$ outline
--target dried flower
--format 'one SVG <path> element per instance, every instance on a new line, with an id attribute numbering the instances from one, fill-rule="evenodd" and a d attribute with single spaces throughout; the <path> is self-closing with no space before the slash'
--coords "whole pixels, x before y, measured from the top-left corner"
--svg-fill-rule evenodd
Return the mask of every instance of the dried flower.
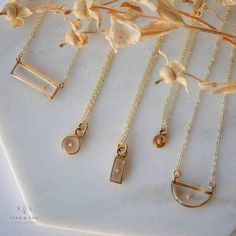
<path id="1" fill-rule="evenodd" d="M 19 1 L 17 0 L 9 0 L 7 4 L 4 7 L 1 13 L 1 15 L 4 15 L 5 19 L 9 20 L 12 24 L 13 27 L 18 27 L 24 24 L 24 18 L 28 17 L 34 13 L 28 8 L 26 7 L 20 7 L 19 5 Z"/>
<path id="2" fill-rule="evenodd" d="M 93 8 L 93 6 L 98 5 L 100 2 L 100 0 L 76 0 L 73 5 L 73 9 L 72 14 L 74 14 L 76 18 L 78 18 L 82 20 L 85 19 L 95 19 L 97 23 L 97 27 L 99 28 L 101 23 L 101 19 L 100 10 L 97 8 Z"/>
<path id="3" fill-rule="evenodd" d="M 70 45 L 75 46 L 80 45 L 78 46 L 83 47 L 87 45 L 88 43 L 88 35 L 84 32 L 80 32 L 77 30 L 81 29 L 82 25 L 81 21 L 78 18 L 76 21 L 72 21 L 68 19 L 65 19 L 66 22 L 70 23 L 72 30 L 68 32 L 65 36 L 64 44 L 63 42 L 60 46 L 61 47 L 62 47 L 66 45 Z"/>
<path id="4" fill-rule="evenodd" d="M 188 91 L 189 93 L 188 87 L 187 80 L 184 78 L 186 70 L 184 66 L 178 61 L 177 60 L 169 61 L 168 57 L 162 52 L 159 50 L 160 55 L 162 55 L 166 60 L 167 61 L 166 66 L 162 67 L 160 71 L 160 79 L 154 83 L 156 84 L 161 83 L 159 82 L 163 81 L 167 84 L 170 84 L 176 82 L 176 81 L 183 85 L 187 93 Z"/>
<path id="5" fill-rule="evenodd" d="M 106 38 L 109 42 L 114 51 L 117 52 L 119 48 L 126 46 L 128 44 L 135 44 L 139 41 L 141 34 L 139 28 L 136 24 L 131 21 L 125 20 L 120 19 L 113 16 L 111 16 L 111 26 L 109 32 L 106 36 Z"/>
<path id="6" fill-rule="evenodd" d="M 231 6 L 236 4 L 235 0 L 216 0 L 216 2 L 221 4 L 225 6 Z"/>

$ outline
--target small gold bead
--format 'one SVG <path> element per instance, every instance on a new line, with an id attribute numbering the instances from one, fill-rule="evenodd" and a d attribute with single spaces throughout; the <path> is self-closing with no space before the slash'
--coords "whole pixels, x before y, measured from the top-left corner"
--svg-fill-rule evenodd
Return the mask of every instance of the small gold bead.
<path id="1" fill-rule="evenodd" d="M 158 148 L 161 148 L 165 146 L 166 142 L 166 137 L 164 135 L 158 134 L 160 135 L 155 136 L 153 140 L 154 145 Z"/>

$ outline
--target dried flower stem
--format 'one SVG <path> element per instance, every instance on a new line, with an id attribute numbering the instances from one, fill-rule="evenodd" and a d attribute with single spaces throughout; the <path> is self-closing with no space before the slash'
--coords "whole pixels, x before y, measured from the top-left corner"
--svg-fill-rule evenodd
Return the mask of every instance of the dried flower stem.
<path id="1" fill-rule="evenodd" d="M 111 0 L 111 1 L 101 4 L 104 5 L 108 5 L 118 1 L 120 0 Z"/>
<path id="2" fill-rule="evenodd" d="M 183 74 L 192 78 L 193 79 L 194 79 L 199 82 L 204 82 L 202 80 L 191 74 L 187 72 L 182 72 Z"/>
<path id="3" fill-rule="evenodd" d="M 227 41 L 224 39 L 228 38 L 231 38 L 235 40 L 236 40 L 236 36 L 226 33 L 216 30 L 203 28 L 202 27 L 194 26 L 186 24 L 187 25 L 182 26 L 186 28 L 195 30 L 204 32 L 213 34 L 218 35 L 222 37 L 222 40 Z"/>
<path id="4" fill-rule="evenodd" d="M 122 11 L 117 9 L 111 8 L 113 7 L 104 6 L 104 4 L 102 5 L 95 5 L 90 8 L 93 9 L 101 9 L 108 10 L 108 12 L 114 12 L 122 14 L 126 14 L 127 13 L 126 11 Z M 148 15 L 142 13 L 136 12 L 135 13 L 136 15 L 142 17 L 156 20 L 160 21 L 163 20 L 163 23 L 167 21 L 159 17 Z"/>
<path id="5" fill-rule="evenodd" d="M 182 11 L 179 11 L 179 13 L 201 24 L 206 26 L 208 28 L 197 27 L 199 26 L 194 26 L 186 24 L 182 25 L 179 25 L 179 27 L 182 27 L 199 31 L 213 34 L 221 36 L 223 40 L 229 43 L 233 46 L 235 47 L 236 45 L 234 42 L 226 38 L 231 38 L 235 40 L 236 40 L 236 37 L 233 35 L 222 32 L 218 30 L 213 26 L 200 19 L 197 17 L 192 16 L 192 15 Z M 94 8 L 104 9 L 112 12 L 116 12 L 121 14 L 125 14 L 126 12 L 115 9 L 114 8 L 102 5 L 97 5 L 92 7 L 92 8 L 96 9 Z M 149 18 L 154 19 L 159 21 L 162 20 L 160 17 L 152 16 L 140 13 L 137 13 L 137 15 L 145 18 Z"/>
<path id="6" fill-rule="evenodd" d="M 213 30 L 217 30 L 217 28 L 216 28 L 210 24 L 204 21 L 198 17 L 192 15 L 186 12 L 179 10 L 178 11 L 180 15 L 181 13 L 181 15 L 191 19 L 191 20 L 196 22 L 202 25 L 207 27 L 208 28 Z"/>

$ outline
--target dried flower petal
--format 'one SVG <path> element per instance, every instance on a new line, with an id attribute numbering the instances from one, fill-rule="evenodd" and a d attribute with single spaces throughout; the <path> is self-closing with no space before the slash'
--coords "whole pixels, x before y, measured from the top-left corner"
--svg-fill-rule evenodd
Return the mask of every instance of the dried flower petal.
<path id="1" fill-rule="evenodd" d="M 154 21 L 146 25 L 145 25 L 140 29 L 141 33 L 141 39 L 149 39 L 153 37 L 160 36 L 162 36 L 178 28 L 177 27 L 175 24 L 168 22 L 165 20 L 161 20 L 159 21 Z"/>
<path id="2" fill-rule="evenodd" d="M 18 13 L 17 17 L 21 18 L 25 18 L 31 16 L 33 13 L 29 8 L 25 7 L 19 7 L 18 9 Z"/>
<path id="3" fill-rule="evenodd" d="M 164 81 L 166 84 L 170 84 L 174 82 L 176 79 L 176 77 L 174 72 L 170 67 L 166 66 L 162 68 L 161 67 L 160 74 L 160 79 Z"/>
<path id="4" fill-rule="evenodd" d="M 181 16 L 178 11 L 172 4 L 169 0 L 157 0 L 158 4 L 159 2 L 157 12 L 158 12 L 160 16 L 166 18 L 169 22 L 174 23 L 180 25 L 185 25 L 185 24 L 182 17 Z"/>
<path id="5" fill-rule="evenodd" d="M 101 23 L 101 19 L 100 10 L 97 8 L 93 8 L 93 6 L 98 5 L 100 2 L 100 0 L 76 0 L 73 5 L 73 9 L 72 14 L 76 15 L 74 16 L 76 17 L 83 20 L 84 19 L 91 19 L 89 18 L 95 19 L 97 23 L 97 27 L 99 28 Z"/>
<path id="6" fill-rule="evenodd" d="M 73 21 L 69 19 L 64 19 L 65 21 L 66 22 L 70 24 L 72 28 L 72 29 L 74 32 L 82 28 L 82 24 L 81 20 L 77 19 L 74 21 Z"/>
<path id="7" fill-rule="evenodd" d="M 236 93 L 236 85 L 232 85 L 228 84 L 228 85 L 222 87 L 218 89 L 213 92 L 214 95 L 219 94 L 232 94 Z"/>
<path id="8" fill-rule="evenodd" d="M 172 69 L 177 75 L 178 73 L 181 74 L 183 72 L 185 72 L 185 67 L 181 64 L 183 63 L 178 62 L 180 61 L 174 60 L 172 61 L 170 61 L 168 65 L 171 69 L 172 67 Z"/>
<path id="9" fill-rule="evenodd" d="M 83 47 L 87 45 L 88 43 L 88 35 L 86 33 L 82 32 L 75 32 L 73 30 L 69 31 L 65 36 L 65 40 L 64 43 L 63 43 L 59 46 L 62 47 L 66 45 L 76 46 L 79 45 L 81 47 Z"/>
<path id="10" fill-rule="evenodd" d="M 116 18 L 118 18 L 122 20 L 126 20 L 133 21 L 137 19 L 140 15 L 139 14 L 143 12 L 141 7 L 138 5 L 132 2 L 123 2 L 120 7 L 114 7 L 115 10 L 118 10 L 123 12 L 124 13 L 120 13 L 116 11 L 110 11 L 109 13 L 115 17 Z"/>
<path id="11" fill-rule="evenodd" d="M 198 84 L 200 88 L 204 90 L 218 86 L 217 85 L 217 83 L 215 82 L 199 82 Z"/>
<path id="12" fill-rule="evenodd" d="M 111 26 L 108 35 L 106 35 L 106 38 L 109 42 L 115 52 L 117 52 L 118 49 L 127 45 L 128 44 L 135 44 L 139 41 L 141 34 L 139 29 L 137 25 L 132 22 L 131 21 L 118 19 L 113 16 L 111 16 Z"/>
<path id="13" fill-rule="evenodd" d="M 186 92 L 189 93 L 187 80 L 183 77 L 179 76 L 178 76 L 176 80 L 178 82 L 182 85 L 184 86 Z"/>
<path id="14" fill-rule="evenodd" d="M 72 29 L 72 30 L 68 32 L 65 36 L 64 44 L 63 42 L 60 46 L 61 47 L 62 47 L 66 45 L 76 46 L 79 45 L 80 47 L 84 47 L 88 42 L 88 36 L 87 34 L 83 32 L 80 32 L 77 30 L 81 29 L 82 25 L 81 21 L 78 19 L 74 20 L 76 21 L 72 21 L 69 19 L 65 19 L 65 21 L 69 23 L 71 25 Z"/>

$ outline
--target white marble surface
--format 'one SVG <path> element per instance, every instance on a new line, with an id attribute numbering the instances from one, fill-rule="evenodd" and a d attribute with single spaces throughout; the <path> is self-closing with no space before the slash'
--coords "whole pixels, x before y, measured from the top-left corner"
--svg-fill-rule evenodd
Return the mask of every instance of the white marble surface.
<path id="1" fill-rule="evenodd" d="M 99 97 L 89 123 L 90 127 L 79 155 L 75 158 L 69 158 L 61 151 L 60 144 L 63 137 L 71 133 L 80 118 L 110 46 L 100 37 L 93 37 L 89 46 L 82 50 L 71 78 L 70 82 L 54 101 L 49 101 L 10 76 L 9 72 L 14 64 L 16 56 L 26 39 L 35 21 L 27 22 L 23 29 L 12 30 L 8 23 L 1 19 L 0 70 L 1 85 L 0 90 L 0 123 L 1 139 L 9 161 L 13 169 L 26 203 L 33 207 L 33 213 L 39 217 L 38 224 L 94 233 L 113 235 L 198 235 L 220 236 L 236 235 L 236 196 L 235 173 L 236 163 L 234 154 L 235 144 L 235 103 L 234 96 L 230 97 L 221 149 L 221 153 L 217 168 L 217 187 L 213 200 L 200 209 L 186 209 L 177 204 L 171 195 L 170 184 L 187 123 L 190 117 L 198 89 L 192 82 L 190 86 L 191 93 L 187 94 L 181 91 L 170 125 L 170 139 L 167 147 L 158 152 L 152 145 L 152 138 L 159 129 L 161 111 L 169 89 L 165 84 L 156 87 L 152 84 L 158 77 L 158 70 L 164 63 L 163 59 L 159 60 L 140 106 L 129 137 L 129 166 L 124 183 L 120 186 L 109 183 L 109 177 L 117 145 L 134 95 L 152 48 L 154 41 L 140 43 L 135 47 L 129 47 L 118 52 L 108 78 Z M 222 96 L 214 97 L 207 92 L 203 99 L 184 164 L 184 178 L 189 182 L 205 186 L 210 179 L 210 167 L 213 156 L 216 133 Z M 69 28 L 61 23 L 63 16 L 48 16 L 25 59 L 52 78 L 61 79 L 72 52 L 70 48 L 60 49 L 56 46 L 63 40 L 63 33 Z M 200 77 L 204 77 L 215 37 L 200 34 L 188 70 Z M 222 44 L 211 78 L 215 80 L 224 80 L 230 52 L 229 46 Z M 185 35 L 179 31 L 167 38 L 162 49 L 172 58 L 179 58 Z M 235 22 L 235 10 L 231 20 Z"/>

